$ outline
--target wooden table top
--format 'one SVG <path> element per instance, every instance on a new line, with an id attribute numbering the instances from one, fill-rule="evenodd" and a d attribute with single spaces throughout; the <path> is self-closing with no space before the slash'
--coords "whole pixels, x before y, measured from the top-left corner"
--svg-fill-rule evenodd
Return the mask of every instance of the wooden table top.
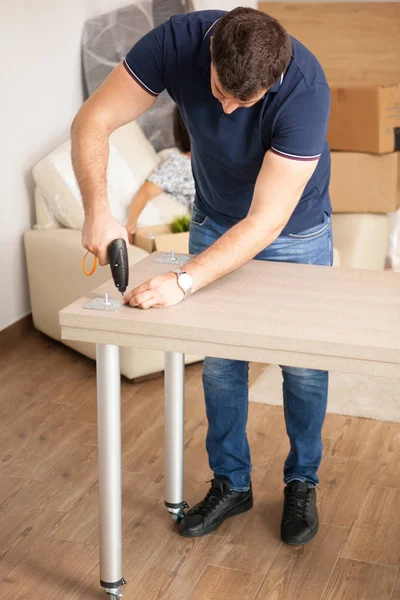
<path id="1" fill-rule="evenodd" d="M 81 298 L 60 312 L 60 321 L 63 339 L 104 343 L 194 354 L 200 356 L 215 356 L 285 365 L 350 372 L 389 377 L 400 377 L 400 275 L 389 272 L 358 270 L 258 261 L 253 260 L 234 272 L 197 292 L 178 305 L 169 308 L 142 310 L 123 305 L 119 312 L 107 312 L 83 308 L 92 298 L 104 296 L 107 291 L 111 298 L 120 298 L 112 280 L 94 290 L 90 295 Z M 155 275 L 172 270 L 173 266 L 155 262 L 160 253 L 153 253 L 130 268 L 129 290 Z"/>

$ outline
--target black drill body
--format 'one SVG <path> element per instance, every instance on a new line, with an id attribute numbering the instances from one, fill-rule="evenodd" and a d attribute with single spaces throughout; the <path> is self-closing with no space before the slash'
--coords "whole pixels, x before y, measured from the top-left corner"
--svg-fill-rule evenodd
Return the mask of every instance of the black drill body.
<path id="1" fill-rule="evenodd" d="M 116 239 L 108 245 L 108 256 L 113 279 L 117 288 L 123 296 L 128 286 L 129 278 L 129 268 L 127 247 L 124 239 Z"/>

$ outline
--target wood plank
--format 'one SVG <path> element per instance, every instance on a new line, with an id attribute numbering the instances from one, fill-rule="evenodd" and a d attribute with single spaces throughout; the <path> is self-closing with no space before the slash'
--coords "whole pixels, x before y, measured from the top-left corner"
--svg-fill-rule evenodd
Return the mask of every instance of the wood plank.
<path id="1" fill-rule="evenodd" d="M 51 530 L 62 518 L 62 512 L 36 510 L 31 508 L 13 505 L 3 515 L 0 521 L 0 581 L 4 577 L 20 564 L 25 565 L 27 557 L 31 551 L 34 544 L 39 540 L 46 538 Z"/>
<path id="2" fill-rule="evenodd" d="M 49 537 L 63 541 L 90 545 L 94 546 L 98 544 L 99 528 L 98 485 L 96 483 L 91 486 L 89 490 L 76 501 L 69 512 L 60 514 L 59 520 L 49 532 Z"/>
<path id="3" fill-rule="evenodd" d="M 55 420 L 59 421 L 66 419 L 70 411 L 65 405 L 52 403 L 45 398 L 33 396 L 26 397 L 22 394 L 19 407 L 15 409 L 13 417 L 3 416 L 3 420 L 0 426 L 0 451 L 9 454 L 17 454 L 23 451 L 34 439 L 39 429 L 44 430 L 50 421 Z M 12 412 L 12 403 L 9 407 L 9 411 Z"/>
<path id="4" fill-rule="evenodd" d="M 369 488 L 368 493 L 360 507 L 350 531 L 342 556 L 346 558 L 353 559 L 399 567 L 400 563 L 400 515 L 399 511 L 400 501 L 400 490 L 374 486 Z"/>
<path id="5" fill-rule="evenodd" d="M 224 537 L 218 550 L 210 561 L 211 565 L 255 573 L 266 574 L 281 544 L 280 535 L 280 523 L 282 514 L 283 496 L 280 489 L 272 487 L 264 493 L 253 491 L 254 504 L 252 509 L 235 519 L 232 526 Z"/>
<path id="6" fill-rule="evenodd" d="M 129 594 L 134 598 L 145 598 L 152 599 L 161 598 L 165 600 L 186 600 L 195 585 L 220 545 L 222 538 L 216 535 L 208 536 L 198 539 L 182 538 L 176 531 L 171 530 L 163 542 L 156 550 L 144 567 L 131 583 L 129 587 Z"/>
<path id="7" fill-rule="evenodd" d="M 89 456 L 94 453 L 91 445 L 95 445 L 97 437 L 96 427 L 92 425 L 65 421 L 52 420 L 38 430 L 23 450 L 15 455 L 0 468 L 1 473 L 32 480 L 41 481 L 52 474 L 57 470 L 63 472 L 63 463 L 67 469 L 74 454 L 77 460 L 79 455 L 82 460 L 82 455 Z"/>
<path id="8" fill-rule="evenodd" d="M 328 579 L 333 569 L 347 533 L 347 529 L 326 525 L 322 525 L 317 537 L 306 546 L 297 547 L 282 545 L 272 565 L 255 600 L 296 600 L 300 598 L 307 598 L 307 600 L 320 600 L 324 591 Z M 343 597 L 337 596 L 335 600 Z"/>
<path id="9" fill-rule="evenodd" d="M 252 600 L 262 580 L 262 576 L 255 573 L 248 573 L 244 571 L 234 570 L 219 567 L 207 566 L 188 598 L 188 600 L 213 600 L 219 598 L 228 598 L 231 600 Z"/>
<path id="10" fill-rule="evenodd" d="M 377 461 L 381 462 L 390 459 L 396 456 L 395 449 L 399 450 L 400 438 L 398 434 L 396 425 L 390 423 L 375 421 L 371 419 L 353 419 L 347 422 L 331 451 L 332 456 L 339 456 L 356 460 Z"/>
<path id="11" fill-rule="evenodd" d="M 117 343 L 119 337 L 121 345 L 126 345 L 130 335 L 133 344 L 140 338 L 140 343 L 157 344 L 159 349 L 175 343 L 181 345 L 183 352 L 197 343 L 197 348 L 215 346 L 227 351 L 232 348 L 251 354 L 251 349 L 342 359 L 394 364 L 400 362 L 400 327 L 398 281 L 395 273 L 360 270 L 335 269 L 310 265 L 298 265 L 254 260 L 220 280 L 200 290 L 184 303 L 165 309 L 142 311 L 124 305 L 119 313 L 84 309 L 90 299 L 108 292 L 112 298 L 116 293 L 110 281 L 60 312 L 60 319 L 65 337 L 78 337 L 82 329 L 82 340 L 90 332 L 100 341 Z M 131 268 L 131 287 L 135 286 L 149 277 L 169 271 L 169 265 L 154 262 L 153 254 Z M 380 309 L 385 303 L 385 312 Z"/>
<path id="12" fill-rule="evenodd" d="M 282 495 L 282 502 L 283 500 L 283 493 L 284 485 L 283 481 L 284 473 L 283 475 L 284 463 L 289 453 L 289 444 L 285 445 L 281 445 L 280 448 L 269 457 L 269 461 L 265 470 L 262 476 L 258 481 L 258 489 L 263 491 L 267 490 L 270 486 L 279 490 Z"/>
<path id="13" fill-rule="evenodd" d="M 6 476 L 0 473 L 0 509 L 3 514 L 14 501 L 14 499 L 17 494 L 27 483 L 25 479 Z"/>
<path id="14" fill-rule="evenodd" d="M 82 573 L 79 577 L 73 576 L 68 579 L 59 591 L 54 597 L 54 600 L 108 600 L 99 585 L 99 579 L 98 575 L 89 575 Z M 129 598 L 129 586 L 123 590 L 126 592 L 125 598 Z"/>
<path id="15" fill-rule="evenodd" d="M 93 485 L 97 479 L 97 468 L 98 458 L 96 449 L 84 446 L 79 446 L 71 448 L 70 452 L 58 462 L 54 466 L 41 481 L 34 480 L 27 482 L 26 486 L 16 494 L 14 500 L 18 505 L 45 508 L 46 510 L 69 511 L 86 493 Z"/>
<path id="16" fill-rule="evenodd" d="M 322 433 L 325 438 L 337 439 L 342 432 L 349 424 L 350 417 L 342 415 L 334 414 L 326 414 Z"/>
<path id="17" fill-rule="evenodd" d="M 395 585 L 393 591 L 392 595 L 390 599 L 391 600 L 400 600 L 400 568 L 399 571 Z"/>
<path id="18" fill-rule="evenodd" d="M 371 484 L 388 487 L 392 487 L 400 489 L 400 456 L 397 460 L 380 462 L 375 463 L 374 470 L 370 482 Z"/>
<path id="19" fill-rule="evenodd" d="M 66 490 L 65 494 L 68 499 L 64 502 L 64 506 L 71 506 L 70 510 L 65 513 L 60 513 L 61 516 L 57 523 L 49 530 L 48 536 L 55 539 L 95 546 L 98 544 L 99 528 L 98 482 L 97 481 L 91 485 L 89 489 L 76 500 L 76 496 L 70 490 Z M 136 505 L 137 499 L 142 498 L 143 494 L 138 491 L 135 485 L 137 476 L 131 473 L 124 472 L 122 478 L 123 511 L 129 504 L 129 511 Z M 154 500 L 154 499 L 148 501 L 149 508 Z"/>
<path id="20" fill-rule="evenodd" d="M 322 600 L 336 600 L 340 599 L 363 600 L 389 600 L 397 574 L 397 568 L 340 558 L 333 572 Z"/>
<path id="21" fill-rule="evenodd" d="M 320 482 L 317 496 L 320 522 L 339 526 L 350 527 L 365 494 L 374 468 L 374 462 L 356 461 L 341 457 L 327 456 L 323 460 L 319 473 Z"/>
<path id="22" fill-rule="evenodd" d="M 275 17 L 287 28 L 288 32 L 304 44 L 317 56 L 325 71 L 330 85 L 341 86 L 351 84 L 372 84 L 391 85 L 400 83 L 400 3 L 377 2 L 297 3 L 271 3 L 259 2 L 259 9 Z"/>
<path id="23" fill-rule="evenodd" d="M 15 600 L 53 600 L 55 586 L 63 587 L 71 577 L 71 573 L 78 572 L 89 559 L 94 555 L 95 549 L 81 545 L 55 540 L 37 540 L 25 560 L 24 565 L 19 564 L 3 578 L 2 590 L 5 597 L 9 597 Z"/>

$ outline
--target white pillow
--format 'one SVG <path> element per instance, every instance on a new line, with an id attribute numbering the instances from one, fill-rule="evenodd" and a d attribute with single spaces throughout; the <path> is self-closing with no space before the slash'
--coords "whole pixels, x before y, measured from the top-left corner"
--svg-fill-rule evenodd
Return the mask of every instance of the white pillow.
<path id="1" fill-rule="evenodd" d="M 110 137 L 110 141 L 124 159 L 139 183 L 140 186 L 155 168 L 159 165 L 160 160 L 152 146 L 145 136 L 139 125 L 134 120 L 114 131 Z"/>
<path id="2" fill-rule="evenodd" d="M 35 229 L 53 229 L 62 227 L 62 226 L 53 215 L 48 208 L 47 203 L 40 190 L 38 187 L 35 187 L 34 194 L 35 211 L 36 217 L 36 222 L 34 226 Z"/>
<path id="3" fill-rule="evenodd" d="M 188 214 L 187 208 L 180 203 L 173 195 L 163 192 L 147 203 L 139 216 L 137 223 L 138 227 L 144 227 L 168 224 L 172 222 L 175 217 Z"/>
<path id="4" fill-rule="evenodd" d="M 73 229 L 81 229 L 83 225 L 84 215 L 82 200 L 78 184 L 74 174 L 71 158 L 71 144 L 68 140 L 62 144 L 38 163 L 33 170 L 33 174 L 36 184 L 45 200 L 51 215 L 65 227 Z M 126 223 L 128 208 L 141 183 L 135 176 L 114 146 L 110 143 L 108 168 L 107 173 L 107 186 L 110 209 L 115 218 L 122 224 Z"/>
<path id="5" fill-rule="evenodd" d="M 127 210 L 136 191 L 149 175 L 159 165 L 159 158 L 137 123 L 133 121 L 116 130 L 110 137 L 110 152 L 107 176 L 110 208 L 113 214 L 122 224 L 126 224 Z M 37 194 L 43 197 L 47 210 L 46 227 L 52 220 L 68 228 L 81 229 L 84 216 L 81 196 L 72 167 L 70 152 L 70 142 L 65 142 L 38 163 L 33 170 L 33 175 L 38 189 Z M 37 223 L 40 227 L 43 214 L 38 209 Z"/>

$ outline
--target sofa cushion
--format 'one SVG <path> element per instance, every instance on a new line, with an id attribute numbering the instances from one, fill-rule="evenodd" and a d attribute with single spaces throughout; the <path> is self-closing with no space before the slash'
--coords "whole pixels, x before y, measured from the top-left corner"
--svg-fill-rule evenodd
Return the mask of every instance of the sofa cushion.
<path id="1" fill-rule="evenodd" d="M 52 216 L 66 228 L 81 229 L 84 221 L 84 213 L 82 199 L 77 181 L 74 174 L 71 158 L 71 144 L 68 140 L 62 144 L 38 163 L 33 170 L 33 174 L 35 182 L 46 202 L 47 207 Z M 139 187 L 140 183 L 114 146 L 110 142 L 109 161 L 107 175 L 107 186 L 110 209 L 115 218 L 123 224 L 126 220 L 127 210 L 135 193 Z"/>
<path id="2" fill-rule="evenodd" d="M 53 229 L 62 227 L 61 223 L 56 219 L 50 210 L 44 197 L 40 189 L 37 186 L 34 191 L 34 200 L 36 219 L 36 223 L 34 226 L 35 229 Z"/>
<path id="3" fill-rule="evenodd" d="M 61 226 L 72 229 L 82 229 L 84 214 L 81 195 L 72 167 L 70 141 L 66 141 L 43 159 L 34 167 L 33 174 L 36 184 L 35 199 L 37 228 L 55 228 Z M 112 213 L 121 224 L 126 224 L 128 209 L 135 193 L 150 174 L 159 165 L 160 159 L 135 121 L 131 122 L 116 130 L 110 137 L 110 151 L 107 175 L 109 204 Z M 174 217 L 185 213 L 186 209 L 171 195 L 163 193 L 147 204 L 138 221 L 138 226 L 153 226 L 171 222 Z"/>
<path id="4" fill-rule="evenodd" d="M 84 215 L 81 194 L 73 171 L 70 153 L 71 149 L 70 141 L 66 141 L 40 161 L 33 169 L 33 174 L 37 189 L 36 196 L 40 201 L 36 203 L 37 212 L 36 219 L 37 226 L 42 228 L 62 226 L 73 229 L 80 229 L 83 224 Z M 114 216 L 122 223 L 126 222 L 127 210 L 135 193 L 146 178 L 159 165 L 159 158 L 139 127 L 135 122 L 131 122 L 116 130 L 110 137 L 110 150 L 107 176 L 110 208 Z"/>
<path id="5" fill-rule="evenodd" d="M 119 128 L 112 133 L 110 137 L 110 141 L 120 154 L 138 181 L 140 186 L 150 174 L 158 165 L 160 161 L 157 154 L 139 126 L 134 120 Z"/>

